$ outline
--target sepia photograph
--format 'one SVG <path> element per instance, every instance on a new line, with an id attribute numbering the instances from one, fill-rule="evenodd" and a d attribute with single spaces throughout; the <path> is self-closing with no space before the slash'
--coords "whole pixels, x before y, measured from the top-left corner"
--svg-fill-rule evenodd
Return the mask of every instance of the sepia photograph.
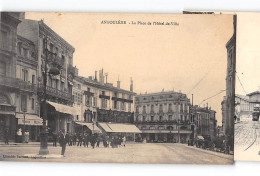
<path id="1" fill-rule="evenodd" d="M 260 52 L 259 46 L 260 40 L 258 29 L 260 29 L 260 19 L 259 21 L 260 14 L 251 12 L 236 12 L 238 20 L 237 30 L 238 28 L 237 46 L 238 50 L 237 55 L 236 91 L 235 100 L 235 118 L 235 159 L 239 161 L 260 161 L 260 125 L 259 121 L 260 109 L 260 88 L 256 77 L 260 75 L 260 73 L 258 68 Z M 247 20 L 250 18 L 252 20 Z"/>
<path id="2" fill-rule="evenodd" d="M 260 94 L 257 86 L 250 92 L 241 91 L 241 96 L 235 95 L 236 74 L 236 52 L 237 16 L 233 14 L 148 14 L 102 13 L 22 12 L 0 12 L 0 157 L 0 161 L 37 162 L 94 163 L 174 164 L 212 164 L 229 165 L 234 163 L 234 126 L 243 124 L 242 119 L 252 119 L 247 121 L 248 125 L 255 126 L 259 118 L 246 112 L 245 116 L 237 115 L 238 104 L 245 100 L 253 99 Z M 237 74 L 243 82 L 243 71 L 239 71 L 242 75 Z M 242 107 L 238 113 L 242 114 Z"/>

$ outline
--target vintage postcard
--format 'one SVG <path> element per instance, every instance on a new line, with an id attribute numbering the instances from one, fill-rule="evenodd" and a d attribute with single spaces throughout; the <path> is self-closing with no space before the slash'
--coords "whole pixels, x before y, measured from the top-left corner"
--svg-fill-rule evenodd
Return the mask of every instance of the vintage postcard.
<path id="1" fill-rule="evenodd" d="M 186 11 L 183 13 L 194 14 L 235 14 L 237 17 L 237 37 L 236 70 L 235 107 L 235 114 L 234 119 L 235 125 L 234 132 L 235 142 L 234 140 L 235 149 L 234 156 L 235 160 L 248 161 L 260 161 L 260 142 L 259 138 L 260 134 L 259 118 L 260 112 L 260 95 L 259 86 L 257 82 L 256 78 L 260 73 L 258 70 L 258 66 L 260 53 L 258 46 L 260 42 L 259 32 L 260 26 L 260 13 L 246 12 L 215 12 L 217 11 L 212 12 Z"/>
<path id="2" fill-rule="evenodd" d="M 234 160 L 234 116 L 236 49 L 236 29 L 237 19 L 236 15 L 186 14 L 139 14 L 57 13 L 17 12 L 0 12 L 0 47 L 0 161 L 7 161 L 110 163 L 174 164 L 232 164 Z"/>

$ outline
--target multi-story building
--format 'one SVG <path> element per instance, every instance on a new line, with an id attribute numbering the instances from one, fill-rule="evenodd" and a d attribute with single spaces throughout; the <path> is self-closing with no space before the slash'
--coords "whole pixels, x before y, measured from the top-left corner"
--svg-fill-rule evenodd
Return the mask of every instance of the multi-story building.
<path id="1" fill-rule="evenodd" d="M 0 140 L 3 140 L 4 130 L 8 129 L 10 140 L 14 140 L 17 128 L 17 123 L 16 112 L 21 110 L 19 105 L 16 103 L 21 103 L 21 99 L 20 94 L 28 94 L 33 92 L 34 90 L 29 82 L 16 78 L 17 73 L 16 69 L 17 57 L 16 53 L 17 49 L 16 47 L 17 43 L 17 27 L 20 22 L 23 17 L 24 19 L 24 13 L 8 12 L 0 12 Z"/>
<path id="2" fill-rule="evenodd" d="M 245 96 L 246 95 L 240 95 L 236 94 L 235 97 L 236 111 L 235 111 L 238 118 L 244 115 L 249 117 L 252 113 L 254 108 L 256 105 L 260 105 L 260 93 L 259 91 L 255 91 L 251 93 L 250 93 Z"/>
<path id="3" fill-rule="evenodd" d="M 20 81 L 24 82 L 22 87 L 20 87 L 20 92 L 15 95 L 17 99 L 15 103 L 16 109 L 16 118 L 18 118 L 18 128 L 24 129 L 23 128 L 25 124 L 25 130 L 28 130 L 30 135 L 30 140 L 39 141 L 40 127 L 38 127 L 42 125 L 42 119 L 39 117 L 40 113 L 40 107 L 38 102 L 37 91 L 37 72 L 38 60 L 36 57 L 36 51 L 35 46 L 33 42 L 18 35 L 17 38 L 17 50 L 16 73 L 16 78 Z"/>
<path id="4" fill-rule="evenodd" d="M 216 118 L 215 114 L 216 112 L 210 108 L 206 107 L 200 107 L 196 105 L 195 105 L 193 109 L 194 109 L 196 115 L 194 121 L 196 125 L 195 135 L 196 135 L 195 139 L 197 138 L 203 137 L 203 139 L 210 140 L 214 140 L 216 136 L 217 124 Z"/>
<path id="5" fill-rule="evenodd" d="M 117 81 L 117 87 L 115 87 L 110 83 L 106 83 L 103 69 L 99 71 L 99 81 L 97 78 L 97 72 L 95 72 L 95 78 L 91 77 L 87 78 L 78 76 L 74 79 L 73 93 L 74 101 L 74 106 L 76 110 L 76 114 L 74 118 L 76 125 L 75 131 L 80 131 L 85 129 L 80 126 L 85 126 L 86 131 L 90 132 L 94 130 L 94 131 L 108 133 L 124 133 L 129 139 L 134 137 L 133 133 L 141 132 L 133 125 L 134 119 L 134 96 L 136 95 L 133 91 L 133 82 L 131 79 L 130 91 L 120 88 L 120 81 Z M 126 133 L 132 133 L 130 134 L 125 134 Z M 107 74 L 106 79 L 107 81 Z"/>
<path id="6" fill-rule="evenodd" d="M 135 99 L 135 122 L 137 126 L 142 132 L 142 138 L 149 142 L 187 142 L 190 138 L 192 132 L 191 128 L 190 113 L 190 108 L 191 106 L 190 101 L 185 94 L 178 92 L 170 91 L 166 92 L 162 91 L 162 92 L 137 95 Z"/>
<path id="7" fill-rule="evenodd" d="M 234 126 L 235 106 L 235 88 L 236 60 L 236 31 L 237 17 L 238 16 L 234 15 L 233 20 L 234 31 L 233 35 L 227 43 L 226 45 L 227 53 L 227 65 L 226 86 L 226 96 L 224 102 L 222 102 L 226 107 L 221 109 L 224 109 L 225 111 L 223 114 L 223 127 L 224 133 L 226 138 L 227 146 L 230 146 L 230 149 L 233 150 L 234 144 Z"/>
<path id="8" fill-rule="evenodd" d="M 33 20 L 23 19 L 19 25 L 17 31 L 19 35 L 33 42 L 36 48 L 35 57 L 37 61 L 37 70 L 36 77 L 37 83 L 38 103 L 41 107 L 40 115 L 43 116 L 43 110 L 41 104 L 43 97 L 43 79 L 45 63 L 47 62 L 47 66 L 48 70 L 52 67 L 56 67 L 60 70 L 60 74 L 56 76 L 47 73 L 47 92 L 48 113 L 47 117 L 48 124 L 48 128 L 52 131 L 58 132 L 59 130 L 71 131 L 72 127 L 72 123 L 74 111 L 72 107 L 72 91 L 73 79 L 78 70 L 73 66 L 73 54 L 75 50 L 71 45 L 49 27 L 42 21 L 37 21 Z"/>

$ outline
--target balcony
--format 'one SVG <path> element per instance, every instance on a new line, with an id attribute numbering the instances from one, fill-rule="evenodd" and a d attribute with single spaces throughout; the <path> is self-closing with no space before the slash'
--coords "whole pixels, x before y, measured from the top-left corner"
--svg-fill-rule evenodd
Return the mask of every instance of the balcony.
<path id="1" fill-rule="evenodd" d="M 133 100 L 129 99 L 120 98 L 114 97 L 112 97 L 112 100 L 117 101 L 125 102 L 129 103 L 133 103 Z"/>
<path id="2" fill-rule="evenodd" d="M 78 73 L 78 69 L 77 68 L 72 66 L 73 65 L 69 65 L 68 68 L 68 73 L 71 73 L 73 75 L 71 76 L 76 76 Z"/>
<path id="3" fill-rule="evenodd" d="M 15 78 L 8 77 L 4 76 L 0 76 L 0 85 L 5 87 L 19 90 L 27 91 L 32 92 L 36 92 L 36 87 L 35 85 L 25 81 Z"/>
<path id="4" fill-rule="evenodd" d="M 61 99 L 61 100 L 72 101 L 72 95 L 68 92 L 63 91 L 47 86 L 46 88 L 46 92 L 48 96 Z M 38 92 L 43 92 L 44 87 L 43 86 L 41 83 L 38 87 Z"/>
<path id="5" fill-rule="evenodd" d="M 188 121 L 179 121 L 179 122 L 176 120 L 160 120 L 162 121 L 158 120 L 154 120 L 156 121 L 135 121 L 136 124 L 159 124 L 163 125 L 163 124 L 167 125 L 171 124 L 188 125 L 191 123 Z"/>

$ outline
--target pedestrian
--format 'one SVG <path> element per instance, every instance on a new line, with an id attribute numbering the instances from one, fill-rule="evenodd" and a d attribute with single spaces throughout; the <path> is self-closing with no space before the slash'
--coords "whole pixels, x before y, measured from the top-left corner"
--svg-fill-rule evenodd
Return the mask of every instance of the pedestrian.
<path id="1" fill-rule="evenodd" d="M 76 133 L 74 133 L 73 136 L 73 145 L 76 145 L 77 137 Z"/>
<path id="2" fill-rule="evenodd" d="M 70 145 L 70 135 L 68 131 L 65 136 L 66 144 Z"/>
<path id="3" fill-rule="evenodd" d="M 88 135 L 86 134 L 84 134 L 83 140 L 83 144 L 85 148 L 87 146 L 88 148 L 88 141 L 89 143 L 88 139 Z"/>
<path id="4" fill-rule="evenodd" d="M 63 155 L 65 157 L 66 143 L 67 143 L 64 129 L 63 132 L 62 131 L 59 137 L 59 141 L 62 148 L 61 155 Z"/>
<path id="5" fill-rule="evenodd" d="M 124 135 L 123 139 L 122 137 L 123 143 L 124 148 L 126 145 L 126 137 Z"/>
<path id="6" fill-rule="evenodd" d="M 91 142 L 90 140 L 92 148 L 94 149 L 96 141 L 96 138 L 94 134 L 92 134 L 91 137 Z"/>
<path id="7" fill-rule="evenodd" d="M 58 138 L 60 146 L 62 146 L 60 139 L 60 136 L 64 133 L 60 130 L 58 134 L 58 136 L 59 140 Z"/>
<path id="8" fill-rule="evenodd" d="M 96 139 L 97 143 L 96 147 L 99 147 L 100 142 L 100 138 L 101 137 L 97 136 L 97 141 Z"/>
<path id="9" fill-rule="evenodd" d="M 57 139 L 58 137 L 56 132 L 54 132 L 53 134 L 52 132 L 53 138 L 53 147 L 57 147 Z"/>
<path id="10" fill-rule="evenodd" d="M 20 127 L 17 132 L 17 142 L 20 143 L 22 142 L 22 129 Z"/>
<path id="11" fill-rule="evenodd" d="M 26 130 L 24 136 L 25 138 L 24 139 L 25 143 L 28 143 L 29 141 L 29 132 L 30 131 Z"/>
<path id="12" fill-rule="evenodd" d="M 73 136 L 70 132 L 69 137 L 69 146 L 72 146 L 73 144 Z"/>
<path id="13" fill-rule="evenodd" d="M 4 138 L 5 144 L 9 144 L 9 129 L 7 127 L 4 132 Z"/>
<path id="14" fill-rule="evenodd" d="M 78 133 L 77 139 L 78 137 L 78 142 L 77 146 L 80 146 L 81 148 L 82 142 L 82 137 L 80 133 Z"/>

